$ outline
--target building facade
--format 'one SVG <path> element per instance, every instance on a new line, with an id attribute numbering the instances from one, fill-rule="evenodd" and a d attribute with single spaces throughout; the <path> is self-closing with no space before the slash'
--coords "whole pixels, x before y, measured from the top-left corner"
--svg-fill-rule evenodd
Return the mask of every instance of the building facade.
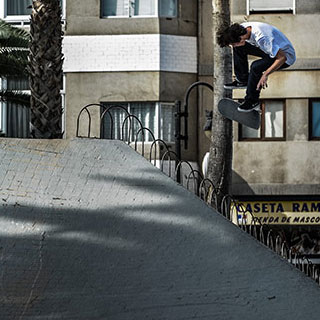
<path id="1" fill-rule="evenodd" d="M 161 1 L 156 0 L 146 1 L 115 1 L 105 0 L 81 3 L 71 0 L 66 3 L 66 27 L 64 43 L 65 64 L 64 69 L 66 80 L 66 137 L 71 137 L 75 135 L 77 117 L 81 108 L 86 105 L 94 103 L 112 106 L 119 105 L 125 107 L 132 113 L 138 116 L 145 126 L 151 129 L 157 138 L 163 139 L 170 143 L 174 143 L 174 104 L 176 100 L 183 100 L 185 91 L 188 86 L 197 80 L 197 2 L 190 2 L 173 0 Z M 197 120 L 196 109 L 190 113 L 190 127 L 194 128 L 190 133 L 190 149 L 185 151 L 184 156 L 191 160 L 196 160 L 196 135 Z M 97 108 L 95 123 L 92 127 L 94 137 L 108 134 L 100 131 L 99 120 L 99 111 Z M 120 119 L 124 115 L 114 109 L 114 117 Z M 120 128 L 115 128 L 115 136 L 120 135 Z M 196 98 L 192 97 L 195 105 Z"/>
<path id="2" fill-rule="evenodd" d="M 268 88 L 262 91 L 261 97 L 262 107 L 262 124 L 260 130 L 249 130 L 236 124 L 234 126 L 233 194 L 243 201 L 244 206 L 249 212 L 239 215 L 239 219 L 248 219 L 252 215 L 261 223 L 271 224 L 275 227 L 280 227 L 285 234 L 288 242 L 296 251 L 311 257 L 319 254 L 320 190 L 320 177 L 318 166 L 320 147 L 320 46 L 315 40 L 320 30 L 319 16 L 320 12 L 320 3 L 316 1 L 263 1 L 253 0 L 243 1 L 232 1 L 232 18 L 234 22 L 251 21 L 260 21 L 269 23 L 279 28 L 291 41 L 296 51 L 297 60 L 295 64 L 287 70 L 276 72 L 269 77 Z M 244 97 L 244 90 L 235 90 L 233 97 L 236 99 Z"/>

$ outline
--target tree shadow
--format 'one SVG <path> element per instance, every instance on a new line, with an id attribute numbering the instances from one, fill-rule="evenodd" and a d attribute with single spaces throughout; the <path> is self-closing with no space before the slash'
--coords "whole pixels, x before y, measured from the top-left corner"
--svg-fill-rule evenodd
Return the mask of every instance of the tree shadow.
<path id="1" fill-rule="evenodd" d="M 0 229 L 0 309 L 1 319 L 84 319 L 130 320 L 135 319 L 186 319 L 197 318 L 208 319 L 240 317 L 247 319 L 257 318 L 257 314 L 266 314 L 266 301 L 269 307 L 266 318 L 296 318 L 297 309 L 287 310 L 288 301 L 295 306 L 303 296 L 309 296 L 306 306 L 299 314 L 309 316 L 305 310 L 313 310 L 317 315 L 317 290 L 275 254 L 264 247 L 212 209 L 197 197 L 141 159 L 124 144 L 109 142 L 77 140 L 69 145 L 65 153 L 47 152 L 48 147 L 38 142 L 25 148 L 23 140 L 11 147 L 6 141 L 0 151 L 9 164 L 1 164 L 7 175 L 1 184 Z M 278 297 L 270 302 L 266 297 Z M 279 291 L 287 293 L 278 298 Z"/>
<path id="2" fill-rule="evenodd" d="M 38 314 L 40 319 L 52 318 L 103 319 L 118 315 L 127 314 L 125 306 L 130 306 L 133 311 L 137 302 L 135 296 L 158 289 L 162 295 L 174 285 L 185 288 L 184 280 L 188 282 L 181 272 L 186 273 L 193 277 L 195 271 L 187 265 L 206 259 L 206 255 L 201 253 L 208 245 L 207 240 L 221 249 L 223 245 L 216 233 L 214 220 L 226 222 L 222 217 L 218 216 L 209 223 L 212 211 L 203 204 L 205 211 L 210 210 L 204 218 L 199 217 L 199 210 L 202 211 L 201 205 L 190 205 L 187 211 L 183 208 L 183 198 L 177 200 L 172 194 L 167 198 L 155 192 L 155 198 L 148 201 L 142 198 L 132 203 L 132 196 L 136 191 L 127 193 L 128 198 L 122 200 L 122 205 L 105 203 L 105 207 L 94 210 L 82 207 L 66 208 L 60 203 L 55 208 L 44 205 L 39 207 L 20 204 L 8 204 L 0 210 L 1 275 L 0 279 L 2 319 L 35 318 Z M 204 267 L 195 263 L 196 273 L 200 272 Z M 160 197 L 164 198 L 162 203 L 156 200 Z M 182 188 L 182 194 L 187 195 Z"/>

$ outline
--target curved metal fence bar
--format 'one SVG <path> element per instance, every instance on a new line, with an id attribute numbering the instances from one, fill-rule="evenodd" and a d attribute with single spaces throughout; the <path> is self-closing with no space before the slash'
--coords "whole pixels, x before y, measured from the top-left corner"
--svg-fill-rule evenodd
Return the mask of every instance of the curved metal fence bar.
<path id="1" fill-rule="evenodd" d="M 292 251 L 292 250 L 290 247 L 288 254 L 288 261 L 292 264 L 293 264 Z"/>
<path id="2" fill-rule="evenodd" d="M 195 176 L 194 174 L 196 174 L 199 176 L 194 179 L 196 179 L 196 183 L 197 187 L 195 191 L 194 189 L 194 194 L 195 192 L 198 196 L 199 194 L 199 187 L 198 189 L 199 184 L 199 180 L 202 181 L 203 179 L 203 177 L 200 171 L 198 170 L 192 169 L 194 170 L 190 172 L 187 177 L 187 188 L 189 191 L 189 183 L 192 175 Z"/>
<path id="3" fill-rule="evenodd" d="M 228 219 L 239 227 L 239 221 L 238 217 L 239 209 L 238 205 L 236 201 L 232 201 L 230 207 L 230 219 Z"/>
<path id="4" fill-rule="evenodd" d="M 294 263 L 295 267 L 299 268 L 299 259 L 301 258 L 299 258 L 297 253 L 295 253 L 294 256 Z"/>
<path id="5" fill-rule="evenodd" d="M 208 197 L 210 189 L 214 190 L 215 188 L 215 187 L 213 183 L 210 179 L 206 178 L 202 180 L 199 186 L 199 194 L 200 198 L 208 204 Z M 204 197 L 201 196 L 204 194 L 204 196 Z M 208 187 L 206 186 L 209 185 Z M 204 192 L 203 194 L 203 190 Z"/>
<path id="6" fill-rule="evenodd" d="M 280 236 L 281 235 L 277 235 L 276 237 L 275 244 L 275 252 L 279 254 L 279 255 L 283 255 L 281 254 L 282 250 L 282 240 Z"/>
<path id="7" fill-rule="evenodd" d="M 85 106 L 81 111 L 81 113 L 79 113 L 77 120 L 76 137 L 80 137 L 79 134 L 80 117 L 82 112 L 83 111 L 85 110 L 87 112 L 89 124 L 88 125 L 88 138 L 90 137 L 91 125 L 91 115 L 89 111 Z"/>
<path id="8" fill-rule="evenodd" d="M 169 148 L 168 146 L 165 142 L 164 140 L 160 139 L 154 139 L 154 140 L 151 145 L 150 148 L 149 157 L 149 161 L 152 162 L 152 155 L 153 147 L 156 147 L 154 148 L 155 150 L 154 165 L 156 166 L 157 149 L 157 144 L 156 146 L 157 142 L 158 142 L 164 146 L 167 152 L 168 150 L 169 152 Z M 161 151 L 161 146 L 160 149 Z"/>
<path id="9" fill-rule="evenodd" d="M 265 226 L 265 224 L 263 224 L 262 226 L 261 224 L 259 239 L 259 241 L 266 245 L 266 239 L 265 235 L 263 231 L 263 229 Z"/>
<path id="10" fill-rule="evenodd" d="M 246 210 L 246 214 L 250 216 L 251 216 L 250 224 L 248 220 L 249 219 L 245 219 L 246 232 L 253 236 L 253 234 L 257 235 L 257 231 L 256 229 L 257 227 L 256 222 L 254 218 L 254 216 L 251 211 Z M 253 237 L 257 238 L 256 236 Z"/>
<path id="11" fill-rule="evenodd" d="M 104 130 L 104 121 L 103 121 L 106 114 L 108 114 L 110 117 L 111 121 L 110 132 L 110 136 L 112 140 L 113 138 L 113 131 L 114 123 L 112 115 L 110 111 L 114 109 L 120 109 L 124 111 L 127 115 L 127 116 L 130 115 L 126 107 L 119 105 L 113 105 L 109 106 L 104 108 L 106 108 L 103 112 L 100 117 L 100 132 L 103 132 Z"/>
<path id="12" fill-rule="evenodd" d="M 257 225 L 255 219 L 253 224 L 250 224 L 250 234 L 256 239 L 258 238 Z"/>
<path id="13" fill-rule="evenodd" d="M 243 218 L 248 211 L 247 210 L 243 205 L 238 203 L 235 201 L 233 205 L 234 205 L 235 210 L 232 211 L 235 212 L 236 216 L 236 225 L 237 223 L 238 227 L 242 227 L 241 226 L 239 223 L 239 219 L 240 221 L 238 213 L 242 213 L 242 217 L 241 220 L 242 222 Z"/>
<path id="14" fill-rule="evenodd" d="M 235 220 L 238 221 L 238 209 L 239 205 L 237 202 L 231 195 L 227 194 L 222 199 L 221 205 L 221 209 L 222 211 L 225 207 L 224 211 L 226 212 L 221 212 L 232 222 L 234 221 L 234 214 L 236 215 L 236 219 Z M 243 206 L 241 206 L 241 209 L 243 213 L 244 211 Z"/>
<path id="15" fill-rule="evenodd" d="M 150 134 L 152 142 L 150 147 L 149 160 L 152 164 L 152 153 L 154 150 L 154 165 L 156 165 L 157 153 L 157 143 L 163 145 L 166 149 L 160 159 L 160 170 L 164 173 L 164 162 L 168 160 L 168 176 L 177 181 L 177 177 L 183 164 L 186 163 L 190 171 L 186 176 L 186 187 L 189 191 L 190 180 L 193 179 L 193 191 L 205 202 L 216 209 L 229 220 L 243 230 L 274 251 L 308 276 L 314 279 L 320 286 L 320 271 L 319 267 L 288 245 L 282 234 L 275 230 L 270 225 L 262 224 L 260 220 L 240 202 L 236 201 L 230 194 L 223 194 L 220 189 L 216 188 L 211 180 L 203 177 L 200 171 L 193 169 L 191 164 L 187 161 L 179 159 L 178 155 L 175 151 L 170 150 L 166 142 L 161 139 L 156 139 L 153 133 L 150 129 L 145 127 L 137 116 L 130 114 L 124 106 L 116 105 L 108 107 L 101 104 L 88 104 L 80 110 L 77 120 L 76 136 L 79 137 L 80 123 L 81 115 L 85 112 L 88 118 L 88 138 L 91 138 L 92 117 L 89 108 L 98 106 L 103 109 L 100 119 L 100 130 L 103 130 L 103 119 L 108 112 L 111 122 L 111 139 L 113 139 L 113 132 L 114 120 L 110 111 L 115 108 L 122 109 L 127 114 L 122 123 L 120 140 L 125 141 L 125 125 L 129 120 L 129 126 L 127 134 L 127 141 L 129 145 L 133 140 L 134 129 L 133 121 L 137 122 L 140 128 L 136 132 L 134 140 L 134 147 L 137 152 L 137 143 L 140 132 L 142 136 L 142 146 L 140 154 L 144 156 L 145 131 Z M 175 163 L 175 168 L 174 177 L 172 177 L 172 157 L 174 157 Z M 218 200 L 219 196 L 221 200 L 220 208 L 218 208 Z M 188 95 L 185 100 L 188 101 Z M 189 95 L 192 88 L 190 87 Z"/>
<path id="16" fill-rule="evenodd" d="M 274 249 L 273 233 L 272 229 L 271 228 L 268 232 L 267 237 L 267 245 L 270 249 L 274 250 L 275 248 Z"/>
<path id="17" fill-rule="evenodd" d="M 307 273 L 306 273 L 309 277 L 313 275 L 312 265 L 311 261 L 307 259 Z"/>
<path id="18" fill-rule="evenodd" d="M 193 171 L 194 171 L 191 165 L 188 161 L 182 160 L 181 160 L 176 167 L 175 172 L 175 181 L 177 181 L 177 177 L 179 170 L 182 166 L 183 163 L 186 163 L 193 175 L 194 181 L 194 190 L 197 190 L 197 188 L 195 184 L 196 183 L 195 176 Z"/>
<path id="19" fill-rule="evenodd" d="M 226 195 L 222 198 L 221 205 L 221 212 L 224 216 L 228 218 L 227 216 L 228 212 L 229 210 L 230 212 L 230 204 L 232 200 L 232 197 L 228 195 Z"/>
<path id="20" fill-rule="evenodd" d="M 129 119 L 128 139 L 127 140 L 128 145 L 132 142 L 131 137 L 131 133 L 133 139 L 133 129 L 134 129 L 131 121 L 131 117 L 132 119 L 137 121 L 141 129 L 142 127 L 143 129 L 143 125 L 139 118 L 136 116 L 131 114 L 127 116 L 126 116 L 124 120 L 123 120 L 121 132 L 122 140 L 122 141 L 126 140 L 124 138 L 124 131 L 125 125 Z"/>
<path id="21" fill-rule="evenodd" d="M 215 190 L 210 190 L 210 193 L 209 197 L 211 198 L 210 205 L 214 208 L 219 212 L 221 212 L 221 208 L 218 208 L 219 203 L 218 202 L 219 193 L 221 193 L 221 190 L 218 188 L 213 189 Z"/>
<path id="22" fill-rule="evenodd" d="M 143 127 L 139 129 L 136 134 L 135 141 L 135 151 L 137 151 L 137 147 L 138 137 L 141 131 L 142 135 L 142 154 L 143 158 L 145 156 L 144 151 L 145 135 L 145 131 L 149 132 L 152 138 L 152 140 L 155 140 L 155 137 L 153 133 L 149 128 Z"/>
<path id="23" fill-rule="evenodd" d="M 319 286 L 320 284 L 320 276 L 319 276 L 320 274 L 319 270 L 316 265 L 313 265 L 313 279 L 318 282 Z"/>
<path id="24" fill-rule="evenodd" d="M 288 255 L 288 250 L 286 241 L 284 241 L 281 246 L 281 252 L 280 254 L 283 258 L 288 260 L 289 254 Z"/>
<path id="25" fill-rule="evenodd" d="M 88 108 L 93 107 L 98 107 L 96 106 L 106 109 L 106 106 L 105 106 L 101 104 L 95 103 L 91 103 L 93 104 L 89 104 L 83 107 L 80 111 L 77 118 L 76 133 L 76 137 L 81 137 L 83 136 L 79 136 L 80 120 L 81 114 L 85 111 L 87 112 L 89 124 L 88 122 L 88 133 L 87 138 L 90 138 L 91 136 L 91 122 L 92 120 L 91 115 Z"/>
<path id="26" fill-rule="evenodd" d="M 164 172 L 163 167 L 164 160 L 168 154 L 169 157 L 168 158 L 169 163 L 168 161 L 168 174 L 169 172 L 168 176 L 171 177 L 171 156 L 169 155 L 173 154 L 175 157 L 175 161 L 180 161 L 180 159 L 178 157 L 177 153 L 171 150 L 166 151 L 163 155 L 162 155 L 160 163 L 160 168 L 162 172 Z"/>

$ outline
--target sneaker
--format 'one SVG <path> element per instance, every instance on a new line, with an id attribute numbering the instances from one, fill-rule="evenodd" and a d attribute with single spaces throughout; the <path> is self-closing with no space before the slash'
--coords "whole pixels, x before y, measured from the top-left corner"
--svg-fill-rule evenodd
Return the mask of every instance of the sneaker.
<path id="1" fill-rule="evenodd" d="M 228 83 L 224 84 L 224 89 L 242 89 L 247 87 L 247 83 L 241 82 L 237 81 L 239 80 L 235 80 L 231 83 Z"/>
<path id="2" fill-rule="evenodd" d="M 238 111 L 241 112 L 250 112 L 254 110 L 260 111 L 260 103 L 259 101 L 245 100 L 243 103 L 242 102 L 238 108 Z"/>

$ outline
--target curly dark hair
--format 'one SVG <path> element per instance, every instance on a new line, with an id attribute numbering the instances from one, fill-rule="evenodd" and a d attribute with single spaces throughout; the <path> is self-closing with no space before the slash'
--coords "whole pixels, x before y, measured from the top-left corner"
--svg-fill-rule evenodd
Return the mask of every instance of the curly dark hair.
<path id="1" fill-rule="evenodd" d="M 246 34 L 247 32 L 246 28 L 241 25 L 237 23 L 235 23 L 231 25 L 226 27 L 222 27 L 217 33 L 217 41 L 220 47 L 224 47 L 230 45 L 230 44 L 240 42 L 240 38 L 241 36 Z"/>

